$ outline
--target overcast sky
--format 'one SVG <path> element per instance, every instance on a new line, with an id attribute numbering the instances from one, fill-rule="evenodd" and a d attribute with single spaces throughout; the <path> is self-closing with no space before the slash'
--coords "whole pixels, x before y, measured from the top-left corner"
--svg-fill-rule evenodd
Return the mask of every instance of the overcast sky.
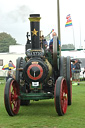
<path id="1" fill-rule="evenodd" d="M 24 44 L 26 43 L 26 32 L 29 31 L 30 31 L 30 23 L 28 19 L 29 18 L 29 14 L 37 13 L 40 14 L 41 18 L 40 23 L 40 30 L 44 31 L 43 32 L 44 37 L 45 36 L 53 29 L 57 32 L 57 0 L 0 0 L 0 32 L 5 32 L 9 34 L 14 38 L 16 39 L 17 43 Z M 61 29 L 61 44 L 64 44 L 75 43 L 76 48 L 78 48 L 83 45 L 84 45 L 85 35 L 85 0 L 60 0 L 60 17 L 61 23 L 60 21 Z M 71 14 L 72 22 L 73 26 L 65 28 L 66 18 L 67 14 Z"/>

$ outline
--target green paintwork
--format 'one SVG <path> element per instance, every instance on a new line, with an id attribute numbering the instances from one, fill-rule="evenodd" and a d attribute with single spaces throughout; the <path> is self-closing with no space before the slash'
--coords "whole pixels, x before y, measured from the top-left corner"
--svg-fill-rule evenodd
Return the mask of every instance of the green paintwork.
<path id="1" fill-rule="evenodd" d="M 39 100 L 46 99 L 50 99 L 54 98 L 54 95 L 51 93 L 21 93 L 19 97 L 20 99 L 25 100 Z"/>
<path id="2" fill-rule="evenodd" d="M 41 89 L 42 89 L 42 85 L 40 83 L 39 86 L 35 87 L 37 86 L 32 86 L 31 84 L 30 89 L 36 89 L 34 88 Z"/>

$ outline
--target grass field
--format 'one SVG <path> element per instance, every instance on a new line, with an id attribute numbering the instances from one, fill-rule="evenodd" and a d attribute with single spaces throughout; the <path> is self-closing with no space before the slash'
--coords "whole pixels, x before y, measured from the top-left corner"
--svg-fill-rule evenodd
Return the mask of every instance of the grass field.
<path id="1" fill-rule="evenodd" d="M 4 84 L 0 84 L 0 128 L 84 128 L 85 126 L 85 84 L 84 82 L 77 86 L 73 86 L 72 90 L 72 105 L 70 106 L 68 106 L 67 113 L 63 116 L 58 116 L 55 110 L 54 103 L 54 99 L 48 100 L 43 100 L 36 102 L 38 101 L 31 101 L 30 106 L 29 106 L 20 107 L 20 109 L 18 115 L 13 117 L 10 117 L 7 113 L 4 106 Z"/>

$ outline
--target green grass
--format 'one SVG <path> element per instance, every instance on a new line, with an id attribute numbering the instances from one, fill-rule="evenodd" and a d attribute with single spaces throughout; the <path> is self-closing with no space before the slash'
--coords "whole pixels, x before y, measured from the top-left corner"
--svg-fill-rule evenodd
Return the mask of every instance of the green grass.
<path id="1" fill-rule="evenodd" d="M 54 99 L 47 100 L 35 101 L 31 101 L 30 106 L 28 106 L 20 107 L 20 109 L 18 115 L 13 117 L 10 117 L 7 113 L 4 106 L 4 88 L 5 84 L 3 83 L 1 84 L 0 85 L 0 128 L 84 128 L 85 126 L 85 83 L 81 83 L 80 86 L 73 86 L 72 90 L 72 105 L 70 106 L 68 106 L 67 113 L 63 116 L 58 116 L 55 110 L 54 103 Z"/>

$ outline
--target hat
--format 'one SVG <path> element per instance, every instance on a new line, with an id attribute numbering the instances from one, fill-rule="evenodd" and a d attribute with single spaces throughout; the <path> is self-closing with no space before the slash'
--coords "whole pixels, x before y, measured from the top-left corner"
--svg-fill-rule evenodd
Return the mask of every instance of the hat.
<path id="1" fill-rule="evenodd" d="M 8 61 L 11 62 L 12 62 L 12 60 Z"/>

